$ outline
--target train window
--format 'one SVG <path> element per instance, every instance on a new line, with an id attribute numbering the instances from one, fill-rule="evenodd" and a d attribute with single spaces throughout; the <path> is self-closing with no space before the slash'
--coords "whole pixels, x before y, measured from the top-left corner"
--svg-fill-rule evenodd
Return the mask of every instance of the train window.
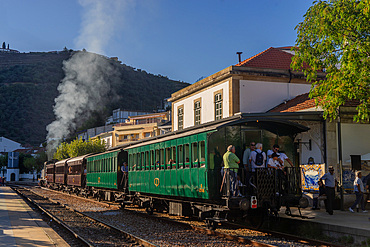
<path id="1" fill-rule="evenodd" d="M 149 151 L 146 151 L 145 154 L 145 170 L 149 170 L 150 168 L 149 155 Z"/>
<path id="2" fill-rule="evenodd" d="M 137 153 L 133 154 L 133 163 L 132 170 L 135 171 L 136 170 L 137 162 L 137 154 L 135 154 Z"/>
<path id="3" fill-rule="evenodd" d="M 176 147 L 172 147 L 171 150 L 172 148 L 172 153 L 171 157 L 172 161 L 172 167 L 173 169 L 177 169 L 176 156 Z"/>
<path id="4" fill-rule="evenodd" d="M 131 154 L 129 154 L 129 171 L 133 170 L 132 169 L 133 163 L 133 155 Z"/>
<path id="5" fill-rule="evenodd" d="M 178 151 L 177 150 L 178 158 L 177 156 L 178 160 L 179 168 L 183 168 L 184 156 L 183 156 L 184 154 L 183 149 L 183 145 L 180 145 L 177 147 Z"/>
<path id="6" fill-rule="evenodd" d="M 201 141 L 200 143 L 199 141 L 199 151 L 200 165 L 201 167 L 205 167 L 205 141 Z"/>
<path id="7" fill-rule="evenodd" d="M 141 154 L 139 153 L 137 153 L 137 163 L 136 170 L 141 170 Z"/>
<path id="8" fill-rule="evenodd" d="M 141 165 L 140 169 L 143 170 L 145 170 L 145 159 L 144 152 L 141 152 Z"/>
<path id="9" fill-rule="evenodd" d="M 160 169 L 160 152 L 159 150 L 155 150 L 155 155 L 156 153 L 155 160 L 155 168 L 156 170 Z"/>
<path id="10" fill-rule="evenodd" d="M 165 164 L 164 161 L 165 163 L 164 158 L 165 158 L 164 155 L 164 149 L 160 149 L 160 169 L 164 169 L 165 168 Z"/>
<path id="11" fill-rule="evenodd" d="M 199 158 L 198 155 L 198 143 L 194 142 L 196 143 L 192 143 L 192 167 L 198 167 Z"/>
<path id="12" fill-rule="evenodd" d="M 184 147 L 184 151 L 185 167 L 188 168 L 189 168 L 190 164 L 190 146 L 189 144 L 185 144 Z"/>
<path id="13" fill-rule="evenodd" d="M 154 150 L 151 150 L 150 153 L 150 169 L 153 170 L 155 169 L 155 155 Z"/>
<path id="14" fill-rule="evenodd" d="M 166 163 L 166 167 L 167 169 L 171 169 L 172 162 L 171 153 L 171 148 L 166 148 L 165 150 L 165 154 L 166 160 L 165 158 Z"/>

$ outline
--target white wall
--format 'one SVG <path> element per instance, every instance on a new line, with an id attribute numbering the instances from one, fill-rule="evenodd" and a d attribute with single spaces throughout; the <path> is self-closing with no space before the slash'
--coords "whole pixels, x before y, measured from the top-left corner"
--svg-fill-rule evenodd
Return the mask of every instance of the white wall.
<path id="1" fill-rule="evenodd" d="M 6 177 L 6 181 L 11 181 L 11 174 L 14 173 L 15 175 L 15 180 L 13 181 L 19 181 L 19 169 L 9 169 L 8 167 Z"/>
<path id="2" fill-rule="evenodd" d="M 184 128 L 194 126 L 194 100 L 200 98 L 201 98 L 201 123 L 211 122 L 215 120 L 214 99 L 214 92 L 223 89 L 223 118 L 229 117 L 229 80 L 219 85 L 212 87 L 180 101 L 173 104 L 173 116 L 174 114 L 173 121 L 174 131 L 178 130 L 178 126 L 177 111 L 179 105 L 184 105 Z"/>
<path id="3" fill-rule="evenodd" d="M 309 92 L 311 85 L 309 84 L 284 83 L 280 82 L 256 81 L 245 80 L 240 80 L 240 111 L 244 113 L 252 113 L 265 112 L 287 100 L 294 98 L 295 96 Z"/>
<path id="4" fill-rule="evenodd" d="M 350 159 L 350 155 L 362 155 L 370 153 L 370 124 L 351 124 L 341 123 L 342 143 L 342 151 L 343 165 L 351 165 Z"/>
<path id="5" fill-rule="evenodd" d="M 0 137 L 0 152 L 11 152 L 17 149 L 23 149 L 23 147 L 21 147 L 21 144 L 4 137 Z"/>
<path id="6" fill-rule="evenodd" d="M 307 144 L 300 144 L 300 159 L 302 164 L 307 164 L 308 162 L 308 158 L 313 157 L 316 164 L 321 164 L 325 162 L 324 157 L 324 145 L 323 147 L 324 142 L 323 140 L 322 123 L 320 122 L 309 122 L 303 121 L 298 123 L 306 126 L 310 128 L 310 130 L 306 132 L 301 133 L 296 136 L 295 140 L 296 142 L 299 138 L 301 143 L 302 142 L 309 142 L 310 139 L 311 141 L 311 145 L 312 149 L 310 151 L 309 149 L 309 145 Z"/>
<path id="7" fill-rule="evenodd" d="M 112 146 L 112 136 L 108 136 L 108 137 L 101 138 L 101 140 L 104 140 L 107 148 L 113 147 Z"/>

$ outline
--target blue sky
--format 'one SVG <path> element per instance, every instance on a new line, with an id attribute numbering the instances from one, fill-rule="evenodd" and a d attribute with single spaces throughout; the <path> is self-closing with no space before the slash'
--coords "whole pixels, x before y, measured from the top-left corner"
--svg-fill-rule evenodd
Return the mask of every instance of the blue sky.
<path id="1" fill-rule="evenodd" d="M 274 47 L 294 45 L 296 37 L 295 26 L 303 20 L 303 16 L 311 5 L 313 1 L 299 0 L 210 0 L 115 0 L 100 0 L 99 2 L 107 3 L 105 11 L 112 13 L 111 23 L 104 26 L 109 31 L 96 29 L 97 36 L 107 36 L 102 42 L 102 54 L 111 57 L 117 57 L 124 63 L 133 67 L 142 69 L 154 74 L 159 74 L 167 76 L 172 79 L 193 83 L 199 78 L 208 76 L 238 62 L 237 51 L 242 51 L 243 60 L 260 52 L 270 47 Z M 78 41 L 81 37 L 87 10 L 87 5 L 95 4 L 98 0 L 67 0 L 63 1 L 39 0 L 0 0 L 0 42 L 9 43 L 11 48 L 24 52 L 35 51 L 49 51 L 62 50 L 65 46 L 70 49 L 78 50 L 85 48 L 89 51 L 90 44 Z"/>

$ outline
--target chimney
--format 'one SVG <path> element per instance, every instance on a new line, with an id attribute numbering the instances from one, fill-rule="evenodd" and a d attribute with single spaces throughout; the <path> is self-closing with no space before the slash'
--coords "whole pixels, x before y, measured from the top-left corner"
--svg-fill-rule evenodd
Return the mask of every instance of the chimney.
<path id="1" fill-rule="evenodd" d="M 236 52 L 236 54 L 238 54 L 239 62 L 240 64 L 242 60 L 241 59 L 241 54 L 244 52 Z"/>

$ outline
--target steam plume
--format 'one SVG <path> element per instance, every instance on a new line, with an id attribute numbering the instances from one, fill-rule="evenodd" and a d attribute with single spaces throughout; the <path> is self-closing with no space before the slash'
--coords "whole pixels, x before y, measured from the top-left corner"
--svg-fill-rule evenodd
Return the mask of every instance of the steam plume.
<path id="1" fill-rule="evenodd" d="M 63 61 L 63 69 L 65 73 L 65 77 L 58 87 L 59 95 L 55 100 L 54 112 L 57 119 L 47 126 L 48 156 L 50 160 L 52 154 L 63 139 L 76 129 L 76 125 L 90 116 L 90 113 L 97 110 L 104 105 L 111 87 L 107 79 L 115 74 L 114 70 L 107 59 L 99 55 L 82 51 L 84 52 L 77 52 L 67 61 Z M 97 0 L 81 0 L 80 3 L 84 9 L 84 13 L 81 32 L 76 42 L 79 47 L 84 47 L 88 50 L 98 53 L 104 53 L 103 49 L 103 45 L 107 45 L 109 40 L 113 35 L 118 18 L 118 14 L 121 7 L 121 1 Z"/>

